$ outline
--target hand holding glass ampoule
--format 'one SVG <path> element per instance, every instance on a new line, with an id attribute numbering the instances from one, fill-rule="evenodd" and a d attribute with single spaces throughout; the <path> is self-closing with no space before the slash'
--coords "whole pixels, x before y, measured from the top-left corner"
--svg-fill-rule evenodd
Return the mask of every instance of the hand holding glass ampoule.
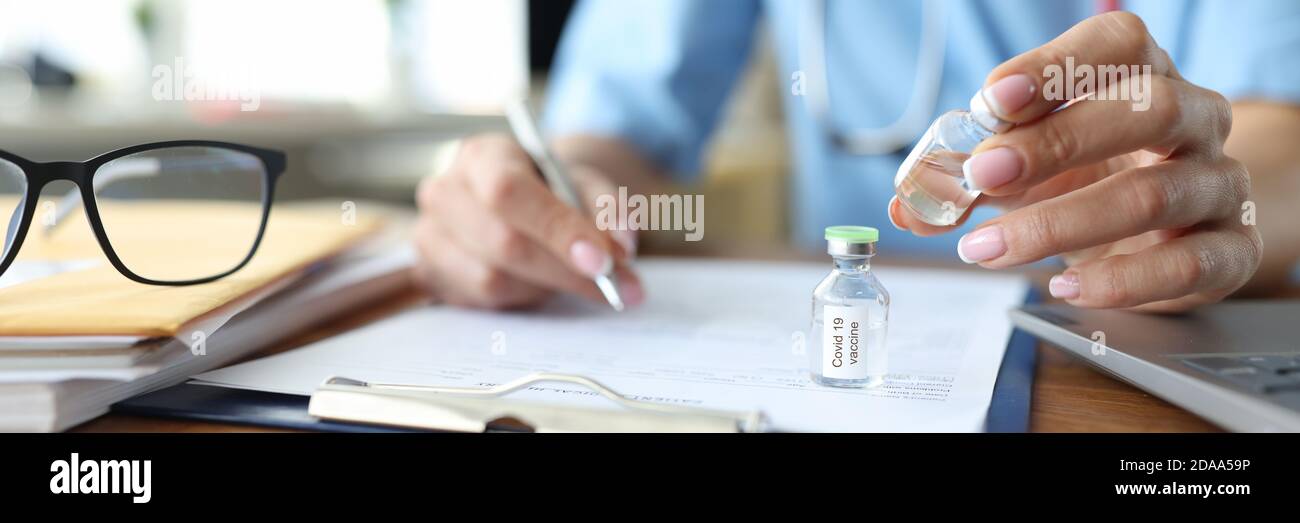
<path id="1" fill-rule="evenodd" d="M 967 111 L 948 113 L 938 119 L 900 169 L 888 214 L 895 226 L 925 236 L 943 233 L 963 224 L 973 206 L 990 204 L 1008 211 L 960 238 L 959 258 L 992 269 L 1009 268 L 1060 254 L 1069 267 L 1050 281 L 1050 294 L 1078 306 L 1173 311 L 1220 300 L 1248 283 L 1263 258 L 1259 233 L 1239 215 L 1251 183 L 1243 164 L 1223 154 L 1233 111 L 1222 95 L 1185 81 L 1136 15 L 1113 11 L 1087 19 L 1044 46 L 1022 54 L 994 69 Z M 1090 98 L 1086 89 L 1072 103 L 1048 83 L 1051 71 L 1066 71 L 1065 58 L 1074 68 L 1107 66 L 1140 71 L 1100 90 L 1109 96 Z"/>

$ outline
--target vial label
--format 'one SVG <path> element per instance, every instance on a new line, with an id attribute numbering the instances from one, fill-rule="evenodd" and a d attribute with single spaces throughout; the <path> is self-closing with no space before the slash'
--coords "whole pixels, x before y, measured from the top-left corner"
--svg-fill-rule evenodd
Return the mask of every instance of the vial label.
<path id="1" fill-rule="evenodd" d="M 823 312 L 822 375 L 827 378 L 846 379 L 864 379 L 868 377 L 868 368 L 866 358 L 867 342 L 868 307 L 851 307 L 826 305 Z"/>

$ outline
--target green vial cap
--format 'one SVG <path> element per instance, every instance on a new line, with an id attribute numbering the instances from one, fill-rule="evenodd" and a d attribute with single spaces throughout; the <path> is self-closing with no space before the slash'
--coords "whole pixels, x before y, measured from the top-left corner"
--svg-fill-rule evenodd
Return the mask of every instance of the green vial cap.
<path id="1" fill-rule="evenodd" d="M 852 243 L 873 243 L 878 241 L 879 236 L 879 232 L 876 228 L 861 226 L 854 226 L 842 225 L 840 226 L 832 226 L 825 228 L 825 234 L 824 238 L 827 240 L 837 240 Z"/>

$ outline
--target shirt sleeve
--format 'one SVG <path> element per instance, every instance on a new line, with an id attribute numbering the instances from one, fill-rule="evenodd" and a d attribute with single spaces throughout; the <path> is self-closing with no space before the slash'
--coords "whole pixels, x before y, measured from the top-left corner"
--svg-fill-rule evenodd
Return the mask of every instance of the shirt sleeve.
<path id="1" fill-rule="evenodd" d="M 582 133 L 612 136 L 626 140 L 661 167 L 682 180 L 698 174 L 703 147 L 716 124 L 725 101 L 748 58 L 759 11 L 758 0 L 584 0 L 574 9 L 560 44 L 552 71 L 544 117 L 545 126 L 552 135 Z"/>
<path id="2" fill-rule="evenodd" d="M 1182 45 L 1186 53 L 1179 62 L 1180 71 L 1190 82 L 1219 92 L 1231 100 L 1252 98 L 1300 104 L 1300 2 L 1293 0 L 1258 0 L 1246 1 L 1218 0 L 1200 2 L 1190 13 Z"/>

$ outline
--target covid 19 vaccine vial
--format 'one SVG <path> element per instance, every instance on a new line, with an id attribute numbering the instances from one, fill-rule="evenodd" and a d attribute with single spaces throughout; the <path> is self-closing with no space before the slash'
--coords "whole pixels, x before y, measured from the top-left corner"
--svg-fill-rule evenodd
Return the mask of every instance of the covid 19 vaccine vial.
<path id="1" fill-rule="evenodd" d="M 809 362 L 812 381 L 824 386 L 857 388 L 878 386 L 883 383 L 888 363 L 886 340 L 890 299 L 887 292 L 870 269 L 870 259 L 874 256 L 879 234 L 875 228 L 856 226 L 835 226 L 824 229 L 829 253 L 833 259 L 833 270 L 814 290 L 812 302 L 812 322 L 810 336 Z"/>
<path id="2" fill-rule="evenodd" d="M 963 165 L 978 144 L 997 133 L 1004 132 L 1014 126 L 1009 122 L 999 119 L 989 108 L 981 91 L 972 98 L 969 111 L 956 110 L 945 113 L 932 124 L 898 169 L 895 179 L 896 194 L 902 205 L 914 215 L 926 223 L 939 226 L 954 225 L 969 208 L 981 192 L 970 185 L 963 173 Z"/>

